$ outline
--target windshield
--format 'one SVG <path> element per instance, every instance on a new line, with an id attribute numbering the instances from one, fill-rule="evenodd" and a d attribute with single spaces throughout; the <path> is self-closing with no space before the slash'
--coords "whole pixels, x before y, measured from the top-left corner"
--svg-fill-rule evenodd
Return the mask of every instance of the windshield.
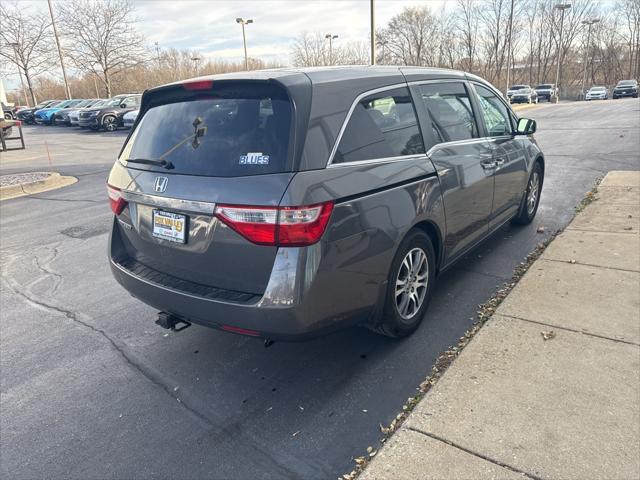
<path id="1" fill-rule="evenodd" d="M 113 99 L 107 100 L 103 106 L 109 106 L 107 107 L 115 106 L 119 106 L 122 102 L 124 98 L 125 97 L 114 97 Z"/>
<path id="2" fill-rule="evenodd" d="M 599 87 L 593 87 L 589 90 L 594 91 L 602 91 L 606 90 L 606 88 L 601 86 L 597 86 Z"/>
<path id="3" fill-rule="evenodd" d="M 549 84 L 541 84 L 536 87 L 536 89 L 549 89 L 553 88 L 553 85 Z"/>
<path id="4" fill-rule="evenodd" d="M 510 87 L 510 90 L 519 90 L 524 89 L 527 87 L 524 85 L 514 85 Z"/>
<path id="5" fill-rule="evenodd" d="M 637 84 L 638 83 L 634 80 L 623 80 L 625 81 L 620 81 L 618 84 L 618 86 L 633 86 Z"/>
<path id="6" fill-rule="evenodd" d="M 171 173 L 227 177 L 279 173 L 287 170 L 287 164 L 292 112 L 291 104 L 284 90 L 274 85 L 262 84 L 226 84 L 205 92 L 196 92 L 188 99 L 153 106 L 145 112 L 124 148 L 120 160 L 141 159 L 171 162 L 175 168 Z M 165 171 L 157 166 L 131 162 L 128 167 Z"/>

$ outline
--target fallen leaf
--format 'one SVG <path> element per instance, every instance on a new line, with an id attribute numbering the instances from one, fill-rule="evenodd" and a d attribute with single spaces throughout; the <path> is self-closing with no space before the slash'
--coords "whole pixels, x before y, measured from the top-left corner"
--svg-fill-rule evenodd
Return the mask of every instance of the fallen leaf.
<path id="1" fill-rule="evenodd" d="M 539 226 L 537 229 L 537 233 L 544 233 L 545 231 L 545 227 L 543 226 Z"/>
<path id="2" fill-rule="evenodd" d="M 353 460 L 359 465 L 361 465 L 365 463 L 366 461 L 365 457 L 358 457 Z"/>
<path id="3" fill-rule="evenodd" d="M 368 446 L 367 449 L 367 453 L 369 454 L 373 451 L 373 447 L 372 446 Z"/>
<path id="4" fill-rule="evenodd" d="M 569 263 L 574 264 L 576 263 L 576 260 L 575 259 L 571 259 L 569 262 Z"/>
<path id="5" fill-rule="evenodd" d="M 624 231 L 625 230 L 629 231 L 632 230 L 632 227 L 628 226 L 630 227 L 624 227 Z"/>
<path id="6" fill-rule="evenodd" d="M 543 338 L 544 341 L 551 339 L 552 339 L 556 336 L 555 332 L 551 330 L 552 331 L 542 331 L 541 334 Z"/>

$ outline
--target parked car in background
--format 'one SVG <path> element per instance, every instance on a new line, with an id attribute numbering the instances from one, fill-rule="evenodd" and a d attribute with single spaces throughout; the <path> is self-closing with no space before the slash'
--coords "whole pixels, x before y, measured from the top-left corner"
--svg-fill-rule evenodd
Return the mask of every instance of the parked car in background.
<path id="1" fill-rule="evenodd" d="M 613 99 L 616 99 L 629 96 L 634 98 L 638 98 L 639 91 L 638 80 L 620 80 L 612 92 Z"/>
<path id="2" fill-rule="evenodd" d="M 514 93 L 518 91 L 527 88 L 531 88 L 527 85 L 511 85 L 507 90 L 507 99 L 510 99 Z"/>
<path id="3" fill-rule="evenodd" d="M 514 91 L 509 99 L 510 103 L 538 103 L 538 96 L 536 90 L 528 86 Z"/>
<path id="4" fill-rule="evenodd" d="M 68 114 L 69 121 L 69 125 L 73 126 L 77 126 L 79 121 L 79 115 L 80 111 L 86 110 L 90 108 L 94 108 L 105 104 L 109 100 L 103 99 L 92 99 L 90 103 L 82 107 L 78 108 L 77 107 L 70 110 Z"/>
<path id="5" fill-rule="evenodd" d="M 123 116 L 130 111 L 138 109 L 140 105 L 141 94 L 122 94 L 114 97 L 104 105 L 79 112 L 79 125 L 83 127 L 88 127 L 94 130 L 98 130 L 103 129 L 107 131 L 114 131 L 123 126 Z"/>
<path id="6" fill-rule="evenodd" d="M 49 107 L 61 102 L 61 100 L 47 100 L 36 105 L 35 107 L 23 109 L 16 113 L 16 118 L 19 120 L 27 124 L 35 124 L 35 112 L 41 109 Z"/>
<path id="7" fill-rule="evenodd" d="M 76 104 L 68 107 L 63 108 L 54 113 L 53 118 L 53 124 L 58 125 L 64 124 L 65 125 L 70 125 L 69 117 L 68 116 L 71 111 L 88 106 L 95 100 L 91 99 L 86 99 L 80 101 Z"/>
<path id="8" fill-rule="evenodd" d="M 15 119 L 15 107 L 11 106 L 4 104 L 6 103 L 0 102 L 2 108 L 3 118 L 7 120 L 10 120 Z"/>
<path id="9" fill-rule="evenodd" d="M 544 83 L 546 84 L 540 84 L 535 87 L 536 92 L 539 100 L 546 100 L 549 102 L 555 101 L 557 98 L 558 88 L 553 84 Z"/>
<path id="10" fill-rule="evenodd" d="M 451 70 L 381 66 L 246 72 L 200 78 L 149 89 L 143 96 L 139 117 L 109 175 L 107 188 L 113 219 L 109 246 L 111 269 L 117 281 L 135 297 L 161 311 L 157 322 L 168 328 L 181 321 L 193 322 L 230 332 L 269 339 L 301 339 L 359 323 L 390 337 L 404 337 L 419 328 L 439 274 L 506 223 L 530 224 L 536 214 L 544 175 L 544 157 L 532 135 L 536 129 L 535 121 L 517 117 L 498 90 L 477 76 Z"/>
<path id="11" fill-rule="evenodd" d="M 139 110 L 134 110 L 127 113 L 123 116 L 123 126 L 126 128 L 131 128 L 135 122 L 136 119 L 139 113 Z"/>
<path id="12" fill-rule="evenodd" d="M 592 86 L 587 92 L 584 99 L 588 101 L 593 100 L 604 100 L 608 99 L 608 95 L 609 93 L 608 89 L 604 86 Z"/>
<path id="13" fill-rule="evenodd" d="M 53 125 L 55 113 L 65 108 L 69 107 L 74 106 L 83 101 L 84 100 L 71 99 L 73 100 L 66 100 L 49 107 L 42 109 L 36 111 L 34 116 L 36 124 L 42 124 Z"/>

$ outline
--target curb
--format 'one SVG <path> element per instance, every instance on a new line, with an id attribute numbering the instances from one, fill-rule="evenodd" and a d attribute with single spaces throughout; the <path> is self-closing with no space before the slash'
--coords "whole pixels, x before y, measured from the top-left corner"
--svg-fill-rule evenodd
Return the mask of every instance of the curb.
<path id="1" fill-rule="evenodd" d="M 28 195 L 36 194 L 64 187 L 76 183 L 78 179 L 72 176 L 63 176 L 56 172 L 51 172 L 49 177 L 44 180 L 14 185 L 11 185 L 0 187 L 0 201 L 16 198 Z"/>

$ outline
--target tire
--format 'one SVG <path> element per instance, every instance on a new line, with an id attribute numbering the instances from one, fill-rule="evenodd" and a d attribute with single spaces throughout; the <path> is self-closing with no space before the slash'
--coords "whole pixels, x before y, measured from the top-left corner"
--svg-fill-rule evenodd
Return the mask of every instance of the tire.
<path id="1" fill-rule="evenodd" d="M 7 112 L 5 113 L 4 114 L 4 118 L 5 120 L 9 120 L 13 119 L 13 117 L 11 113 Z"/>
<path id="2" fill-rule="evenodd" d="M 533 168 L 527 183 L 527 187 L 522 198 L 518 214 L 512 219 L 512 223 L 522 225 L 526 225 L 532 222 L 535 217 L 539 205 L 540 195 L 543 183 L 543 173 L 541 163 L 537 161 Z M 532 198 L 531 192 L 534 187 L 536 190 L 535 197 Z"/>
<path id="3" fill-rule="evenodd" d="M 418 328 L 425 314 L 435 283 L 436 261 L 435 252 L 429 236 L 421 230 L 414 229 L 409 232 L 400 245 L 398 249 L 390 270 L 383 314 L 378 324 L 370 327 L 374 332 L 393 338 L 400 338 L 408 336 Z M 406 288 L 396 286 L 404 278 L 414 278 L 417 283 L 405 282 Z M 411 268 L 412 261 L 419 266 L 417 271 L 412 273 Z M 418 286 L 426 281 L 426 286 Z M 400 288 L 400 293 L 396 294 L 398 288 Z"/>
<path id="4" fill-rule="evenodd" d="M 112 115 L 106 115 L 102 120 L 102 125 L 105 130 L 105 131 L 112 132 L 116 131 L 118 127 L 116 117 Z"/>

